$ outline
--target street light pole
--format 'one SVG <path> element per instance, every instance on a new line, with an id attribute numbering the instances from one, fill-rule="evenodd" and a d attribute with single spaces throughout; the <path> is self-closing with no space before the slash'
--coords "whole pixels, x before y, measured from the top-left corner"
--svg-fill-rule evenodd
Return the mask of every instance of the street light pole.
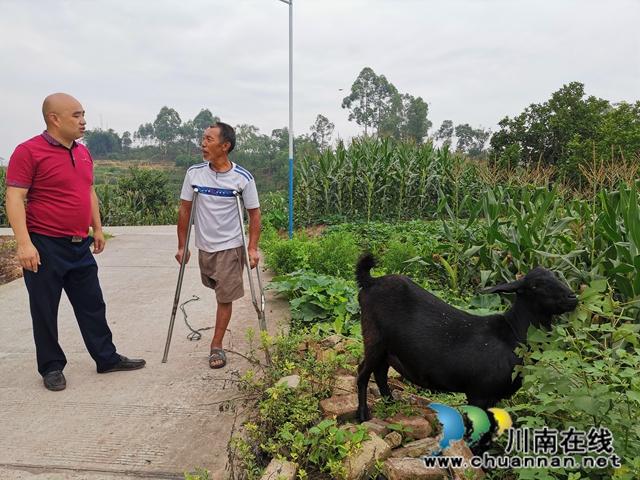
<path id="1" fill-rule="evenodd" d="M 292 239 L 293 227 L 293 0 L 279 0 L 289 5 L 289 238 Z"/>

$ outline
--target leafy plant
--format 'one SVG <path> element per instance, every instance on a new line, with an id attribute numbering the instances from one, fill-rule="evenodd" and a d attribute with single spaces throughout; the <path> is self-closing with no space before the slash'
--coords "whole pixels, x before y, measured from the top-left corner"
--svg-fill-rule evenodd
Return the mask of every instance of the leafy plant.
<path id="1" fill-rule="evenodd" d="M 346 233 L 341 234 L 335 233 L 330 233 L 320 237 L 316 248 L 311 248 L 309 258 L 309 267 L 314 271 L 325 275 L 329 275 L 349 279 L 353 279 L 355 265 L 360 252 L 356 239 L 352 234 Z"/>
<path id="2" fill-rule="evenodd" d="M 303 270 L 295 273 L 283 276 L 275 277 L 267 288 L 275 290 L 277 294 L 283 294 L 290 302 L 290 307 L 293 320 L 309 324 L 328 321 L 332 322 L 339 321 L 344 325 L 359 321 L 359 307 L 357 303 L 357 289 L 353 283 L 332 277 L 314 274 L 313 272 Z"/>
<path id="3" fill-rule="evenodd" d="M 186 472 L 184 473 L 185 477 L 185 480 L 210 480 L 211 476 L 210 477 L 211 473 L 209 470 L 201 468 L 202 467 L 196 467 L 195 469 L 195 473 L 193 474 Z"/>
<path id="4" fill-rule="evenodd" d="M 635 479 L 640 473 L 637 467 L 640 456 L 640 427 L 637 422 L 640 412 L 640 345 L 639 326 L 627 322 L 620 304 L 615 301 L 605 281 L 592 283 L 580 296 L 581 304 L 568 323 L 557 326 L 549 335 L 538 330 L 529 333 L 529 349 L 523 352 L 526 364 L 519 368 L 527 395 L 521 394 L 510 401 L 510 411 L 517 413 L 520 426 L 537 427 L 546 426 L 563 430 L 573 427 L 587 432 L 593 427 L 606 427 L 613 433 L 615 453 L 624 460 L 624 468 L 615 473 L 616 478 Z"/>

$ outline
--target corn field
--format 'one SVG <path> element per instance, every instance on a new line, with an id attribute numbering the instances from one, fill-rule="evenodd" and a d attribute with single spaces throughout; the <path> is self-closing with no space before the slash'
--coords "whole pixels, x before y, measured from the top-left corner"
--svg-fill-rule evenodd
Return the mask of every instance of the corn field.
<path id="1" fill-rule="evenodd" d="M 481 188 L 473 164 L 468 164 L 462 156 L 451 153 L 447 148 L 435 149 L 431 143 L 418 145 L 410 141 L 397 142 L 390 138 L 354 139 L 348 150 L 341 141 L 335 150 L 329 150 L 317 157 L 304 156 L 297 165 L 295 185 L 294 211 L 299 212 L 297 223 L 307 225 L 335 216 L 350 220 L 395 220 L 432 217 L 436 212 L 440 194 L 451 195 L 455 189 L 476 192 Z"/>
<path id="2" fill-rule="evenodd" d="M 162 225 L 173 225 L 177 223 L 178 209 L 178 204 L 165 204 L 159 205 L 149 201 L 146 194 L 138 190 L 126 190 L 119 187 L 106 184 L 94 186 L 100 205 L 100 214 L 103 225 L 110 226 Z"/>

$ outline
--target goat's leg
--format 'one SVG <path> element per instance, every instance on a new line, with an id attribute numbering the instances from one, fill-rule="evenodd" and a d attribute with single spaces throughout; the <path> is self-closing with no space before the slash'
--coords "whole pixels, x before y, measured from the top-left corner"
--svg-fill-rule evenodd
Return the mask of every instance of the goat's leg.
<path id="1" fill-rule="evenodd" d="M 390 389 L 388 385 L 388 372 L 389 366 L 386 361 L 383 361 L 378 364 L 373 373 L 377 385 L 380 391 L 381 395 L 387 399 L 391 399 L 391 393 Z"/>
<path id="2" fill-rule="evenodd" d="M 357 385 L 358 393 L 358 416 L 361 422 L 368 420 L 370 419 L 367 405 L 367 396 L 368 384 L 371 374 L 376 368 L 376 367 L 383 359 L 364 355 L 365 358 L 359 366 L 358 371 Z"/>

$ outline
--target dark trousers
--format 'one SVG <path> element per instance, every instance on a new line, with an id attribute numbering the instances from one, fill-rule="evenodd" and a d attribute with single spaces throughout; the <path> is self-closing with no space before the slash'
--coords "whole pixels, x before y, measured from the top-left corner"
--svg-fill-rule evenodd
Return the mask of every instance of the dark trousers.
<path id="1" fill-rule="evenodd" d="M 92 237 L 88 237 L 81 242 L 73 243 L 71 239 L 57 238 L 31 233 L 30 237 L 40 256 L 40 262 L 37 273 L 24 269 L 24 278 L 29 295 L 30 306 L 36 350 L 38 370 L 43 376 L 52 371 L 63 370 L 67 362 L 63 351 L 58 342 L 58 311 L 62 290 L 64 290 L 72 306 L 85 344 L 91 356 L 96 363 L 98 372 L 103 372 L 117 364 L 119 360 L 106 319 L 106 309 L 98 279 L 98 267 L 91 251 Z"/>

